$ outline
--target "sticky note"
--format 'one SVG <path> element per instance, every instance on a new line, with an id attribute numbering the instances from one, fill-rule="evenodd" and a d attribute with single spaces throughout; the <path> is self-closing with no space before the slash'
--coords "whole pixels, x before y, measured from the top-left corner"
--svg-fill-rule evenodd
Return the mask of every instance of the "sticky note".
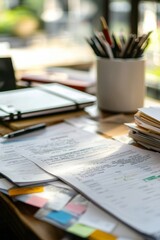
<path id="1" fill-rule="evenodd" d="M 75 204 L 71 202 L 67 204 L 65 208 L 66 209 L 71 212 L 79 215 L 86 211 L 87 206 L 80 204 Z"/>
<path id="2" fill-rule="evenodd" d="M 51 211 L 46 217 L 51 219 L 59 223 L 64 225 L 69 224 L 72 219 L 73 219 L 73 215 L 72 215 L 69 213 L 62 211 Z"/>
<path id="3" fill-rule="evenodd" d="M 26 203 L 31 205 L 34 206 L 41 208 L 42 207 L 46 204 L 48 200 L 44 198 L 36 196 L 31 196 L 31 197 L 27 199 Z"/>
<path id="4" fill-rule="evenodd" d="M 75 224 L 73 225 L 66 230 L 71 233 L 72 233 L 81 237 L 85 238 L 91 235 L 95 230 L 96 229 L 80 224 Z"/>
<path id="5" fill-rule="evenodd" d="M 23 187 L 10 189 L 8 192 L 10 196 L 20 195 L 25 194 L 29 194 L 33 193 L 42 192 L 44 191 L 44 187 L 42 186 L 38 186 L 36 187 Z"/>
<path id="6" fill-rule="evenodd" d="M 89 240 L 117 240 L 117 237 L 116 236 L 109 233 L 101 232 L 103 231 L 96 230 L 96 231 L 92 233 L 89 237 Z"/>

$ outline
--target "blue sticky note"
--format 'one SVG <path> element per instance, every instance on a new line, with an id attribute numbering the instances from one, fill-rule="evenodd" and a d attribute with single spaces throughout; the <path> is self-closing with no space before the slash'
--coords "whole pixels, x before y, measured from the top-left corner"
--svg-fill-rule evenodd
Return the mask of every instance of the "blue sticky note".
<path id="1" fill-rule="evenodd" d="M 62 211 L 51 211 L 46 217 L 51 219 L 61 224 L 67 225 L 65 224 L 68 224 L 72 219 L 73 217 L 74 216 L 69 213 Z"/>

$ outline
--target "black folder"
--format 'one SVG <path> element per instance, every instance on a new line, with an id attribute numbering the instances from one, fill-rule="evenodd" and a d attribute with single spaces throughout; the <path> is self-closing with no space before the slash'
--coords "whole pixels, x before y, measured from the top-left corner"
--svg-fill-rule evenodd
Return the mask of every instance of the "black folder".
<path id="1" fill-rule="evenodd" d="M 2 91 L 6 91 L 16 89 L 16 82 L 14 70 L 12 60 L 10 57 L 0 57 L 0 92 Z"/>

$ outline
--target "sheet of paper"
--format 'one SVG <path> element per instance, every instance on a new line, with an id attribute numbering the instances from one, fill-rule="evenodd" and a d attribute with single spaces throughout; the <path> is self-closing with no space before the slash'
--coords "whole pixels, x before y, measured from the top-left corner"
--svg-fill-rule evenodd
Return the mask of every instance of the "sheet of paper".
<path id="1" fill-rule="evenodd" d="M 16 185 L 14 184 L 5 178 L 0 176 L 0 189 L 4 190 L 8 190 Z"/>
<path id="2" fill-rule="evenodd" d="M 158 149 L 158 152 L 160 152 L 160 139 L 155 138 L 155 137 L 150 136 L 150 137 L 145 134 L 142 133 L 136 130 L 132 130 L 132 128 L 129 132 L 129 136 L 135 140 L 137 142 L 141 142 L 145 144 L 150 146 L 150 149 L 154 149 L 154 147 Z"/>
<path id="3" fill-rule="evenodd" d="M 112 217 L 108 214 L 99 208 L 95 205 L 90 202 L 89 201 L 88 206 L 86 212 L 79 218 L 78 222 L 84 225 L 86 225 L 94 228 L 97 229 L 101 230 L 101 231 L 110 233 L 115 227 L 117 223 L 116 219 Z"/>
<path id="4" fill-rule="evenodd" d="M 137 131 L 141 133 L 143 133 L 147 135 L 149 138 L 151 136 L 156 138 L 160 140 L 160 134 L 157 134 L 152 131 L 149 130 L 144 128 L 139 127 L 134 123 L 125 123 L 125 125 L 129 127 L 129 128 Z"/>
<path id="5" fill-rule="evenodd" d="M 87 151 L 91 152 L 93 147 L 95 147 L 98 151 L 99 145 L 102 145 L 101 142 L 103 138 L 95 134 L 90 133 L 74 127 L 68 124 L 63 123 L 65 124 L 60 124 L 55 126 L 52 128 L 53 134 L 49 137 L 41 139 L 39 138 L 36 142 L 36 139 L 34 140 L 27 141 L 26 145 L 24 141 L 22 142 L 16 142 L 11 145 L 17 149 L 15 150 L 24 156 L 28 159 L 35 162 L 37 164 L 41 163 L 41 167 L 45 169 L 45 165 L 47 167 L 49 162 L 46 164 L 45 162 L 50 161 L 51 165 L 50 166 L 52 170 L 53 157 L 54 159 L 54 164 L 58 163 L 57 164 L 58 166 L 63 165 L 63 162 L 66 162 L 65 159 L 70 159 L 70 153 L 74 152 L 72 153 L 74 159 L 74 154 L 78 155 L 77 154 L 77 152 L 80 151 L 80 153 L 84 155 Z M 65 126 L 67 128 L 63 129 L 62 130 L 61 126 Z M 62 154 L 64 159 L 60 159 Z M 42 161 L 38 162 L 40 158 Z M 100 147 L 102 148 L 104 152 L 103 146 Z M 88 148 L 88 142 L 90 146 Z"/>
<path id="6" fill-rule="evenodd" d="M 160 107 L 149 107 L 147 108 L 139 108 L 138 110 L 143 113 L 149 116 L 150 117 L 151 117 L 157 120 L 158 121 L 160 121 Z"/>
<path id="7" fill-rule="evenodd" d="M 0 144 L 0 150 L 1 154 L 0 161 L 0 172 L 6 176 L 14 182 L 21 185 L 30 184 L 42 181 L 43 182 L 56 179 L 56 178 L 42 170 L 35 164 L 20 154 L 18 154 L 15 150 L 14 146 L 10 144 Z"/>
<path id="8" fill-rule="evenodd" d="M 72 190 L 73 192 L 73 188 L 68 185 L 65 183 L 59 180 L 51 182 L 50 181 L 50 185 L 52 185 L 59 188 Z"/>
<path id="9" fill-rule="evenodd" d="M 52 198 L 50 199 L 49 200 L 45 206 L 45 208 L 58 211 L 62 209 L 69 201 L 73 196 L 74 198 L 75 193 L 76 192 L 65 189 L 61 189 L 55 188 L 54 194 Z"/>
<path id="10" fill-rule="evenodd" d="M 155 146 L 152 146 L 148 144 L 141 141 L 137 141 L 137 143 L 138 143 L 142 146 L 149 150 L 153 150 L 159 152 L 160 152 L 160 148 Z"/>
<path id="11" fill-rule="evenodd" d="M 147 123 L 141 121 L 141 119 L 138 119 L 135 115 L 135 123 L 139 126 L 147 129 L 155 132 L 156 134 L 160 134 L 160 129 Z"/>
<path id="12" fill-rule="evenodd" d="M 90 157 L 87 155 L 84 162 L 82 157 L 80 162 L 76 162 L 76 167 L 73 162 L 69 164 L 64 164 L 65 169 L 67 169 L 67 173 L 59 169 L 58 168 L 57 175 L 69 182 L 102 207 L 133 227 L 142 232 L 152 235 L 159 232 L 160 213 L 159 198 L 160 191 L 159 188 L 159 179 L 158 179 L 160 168 L 159 155 L 148 151 L 143 151 L 127 146 L 121 146 L 120 149 L 114 147 L 114 152 L 111 154 L 105 154 L 104 157 L 101 156 L 97 159 L 93 157 L 92 153 L 90 153 Z M 96 150 L 92 150 L 96 156 Z M 74 158 L 74 162 L 78 159 Z"/>
<path id="13" fill-rule="evenodd" d="M 15 151 L 15 143 L 17 148 L 21 146 L 18 144 L 23 142 L 24 145 L 27 145 L 27 142 L 34 139 L 42 139 L 51 135 L 56 134 L 57 128 L 53 127 L 54 131 L 52 131 L 52 127 L 49 127 L 42 130 L 31 133 L 14 138 L 13 139 L 5 140 L 2 138 L 0 138 L 0 150 L 1 154 L 0 163 L 0 172 L 2 173 L 19 185 L 23 185 L 30 184 L 36 182 L 52 180 L 56 180 L 56 178 L 45 172 L 34 164 L 34 163 L 30 161 L 26 158 L 19 154 Z M 61 130 L 65 133 L 66 127 L 66 125 L 60 124 L 59 126 Z"/>
<path id="14" fill-rule="evenodd" d="M 116 236 L 118 236 L 118 240 L 123 239 L 130 240 L 144 240 L 147 238 L 143 237 L 145 236 L 138 233 L 138 232 L 132 229 L 126 225 L 119 221 L 115 228 L 114 229 L 112 233 Z M 120 236 L 120 239 L 119 238 Z"/>
<path id="15" fill-rule="evenodd" d="M 16 148 L 21 148 L 21 145 L 25 146 L 29 146 L 30 141 L 32 145 L 33 144 L 32 140 L 41 139 L 41 143 L 44 142 L 44 138 L 49 138 L 51 140 L 52 136 L 57 136 L 56 134 L 60 132 L 61 130 L 64 135 L 66 133 L 64 132 L 74 131 L 74 128 L 68 125 L 62 123 L 58 125 L 58 127 L 55 126 L 49 127 L 44 130 L 37 131 L 33 133 L 32 133 L 9 140 L 5 140 L 2 138 L 0 138 L 0 150 L 1 154 L 0 163 L 0 172 L 19 185 L 26 185 L 38 182 L 43 182 L 51 180 L 56 180 L 56 178 L 45 172 L 32 162 L 29 159 L 18 153 Z"/>
<path id="16" fill-rule="evenodd" d="M 60 130 L 58 137 L 52 137 L 44 142 L 39 141 L 35 141 L 26 145 L 21 145 L 21 147 L 16 149 L 31 160 L 50 173 L 54 174 L 63 179 L 82 192 L 92 200 L 98 204 L 104 209 L 110 212 L 114 215 L 134 228 L 149 235 L 159 235 L 160 229 L 159 225 L 160 219 L 160 210 L 159 199 L 160 191 L 158 178 L 151 179 L 150 181 L 145 181 L 152 176 L 158 176 L 160 171 L 159 153 L 152 152 L 124 144 L 122 144 L 112 140 L 104 139 L 93 134 L 84 132 L 80 129 L 76 129 L 74 131 L 63 134 Z"/>

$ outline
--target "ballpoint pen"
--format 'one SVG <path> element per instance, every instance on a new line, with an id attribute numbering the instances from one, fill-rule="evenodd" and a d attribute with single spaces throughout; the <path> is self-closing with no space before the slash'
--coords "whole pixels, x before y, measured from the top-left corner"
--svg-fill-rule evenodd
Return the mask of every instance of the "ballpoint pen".
<path id="1" fill-rule="evenodd" d="M 3 136 L 3 138 L 8 139 L 20 136 L 25 134 L 30 133 L 34 131 L 36 131 L 42 129 L 46 127 L 46 124 L 45 123 L 41 123 L 39 124 L 35 124 L 37 125 L 30 126 L 26 128 L 15 131 L 10 133 Z"/>
<path id="2" fill-rule="evenodd" d="M 102 38 L 100 33 L 95 33 L 94 36 L 97 41 L 101 47 L 102 51 L 103 51 L 103 55 L 107 58 L 110 57 L 108 55 L 108 51 L 106 49 L 105 43 L 103 39 L 104 38 Z"/>
<path id="3" fill-rule="evenodd" d="M 113 51 L 111 47 L 107 41 L 104 41 L 104 43 L 106 50 L 108 54 L 108 56 L 111 60 L 112 59 L 114 58 Z"/>
<path id="4" fill-rule="evenodd" d="M 139 39 L 138 38 L 134 38 L 136 39 L 133 39 L 132 43 L 130 45 L 126 54 L 126 58 L 134 58 L 134 52 L 137 47 L 138 43 L 139 43 Z"/>
<path id="5" fill-rule="evenodd" d="M 149 37 L 152 32 L 152 31 L 148 32 L 147 34 L 143 34 L 141 37 L 137 46 L 135 49 L 133 56 L 135 58 L 139 57 L 141 54 L 140 53 L 144 46 L 145 44 L 146 46 L 146 42 L 148 42 L 146 47 L 147 47 L 150 40 L 147 39 L 151 39 Z M 145 48 L 144 49 L 145 51 Z"/>
<path id="6" fill-rule="evenodd" d="M 143 44 L 140 50 L 139 49 L 139 53 L 138 51 L 135 57 L 136 58 L 142 57 L 143 54 L 145 50 L 148 46 L 150 41 L 149 37 L 146 42 L 144 43 L 146 44 Z"/>
<path id="7" fill-rule="evenodd" d="M 122 58 L 126 58 L 127 57 L 127 53 L 132 43 L 136 38 L 136 35 L 134 34 L 130 34 L 128 39 L 127 40 L 125 45 L 123 49 L 120 54 L 121 59 Z"/>
<path id="8" fill-rule="evenodd" d="M 86 38 L 86 40 L 91 47 L 94 52 L 96 55 L 97 56 L 102 57 L 102 55 L 101 54 L 97 48 L 97 46 L 96 46 L 94 41 L 91 37 L 91 39 Z"/>
<path id="9" fill-rule="evenodd" d="M 115 36 L 116 35 L 112 34 L 113 43 L 112 50 L 115 56 L 115 57 L 119 57 L 119 56 L 121 52 L 121 47 L 117 41 Z"/>

